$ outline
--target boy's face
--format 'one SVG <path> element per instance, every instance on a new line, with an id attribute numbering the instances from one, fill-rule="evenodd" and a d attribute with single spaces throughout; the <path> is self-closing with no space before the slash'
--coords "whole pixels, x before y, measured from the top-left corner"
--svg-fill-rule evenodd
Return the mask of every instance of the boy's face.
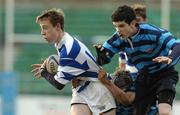
<path id="1" fill-rule="evenodd" d="M 46 19 L 39 21 L 39 22 L 41 29 L 41 34 L 45 40 L 49 42 L 50 43 L 54 43 L 58 42 L 59 28 L 56 26 L 53 27 L 53 26 L 48 19 Z"/>
<path id="2" fill-rule="evenodd" d="M 117 22 L 113 22 L 113 26 L 114 25 L 116 30 L 120 37 L 124 38 L 125 39 L 132 36 L 135 32 L 136 25 L 134 21 L 133 21 L 129 24 L 124 21 L 119 21 Z"/>

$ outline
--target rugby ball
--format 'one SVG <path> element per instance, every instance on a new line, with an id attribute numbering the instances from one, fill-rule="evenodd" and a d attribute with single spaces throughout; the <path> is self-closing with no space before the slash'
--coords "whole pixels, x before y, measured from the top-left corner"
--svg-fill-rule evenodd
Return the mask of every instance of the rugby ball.
<path id="1" fill-rule="evenodd" d="M 59 63 L 59 56 L 56 54 L 52 54 L 54 55 L 51 55 L 47 58 L 46 63 L 46 68 L 49 73 L 53 74 L 57 73 L 57 71 Z"/>

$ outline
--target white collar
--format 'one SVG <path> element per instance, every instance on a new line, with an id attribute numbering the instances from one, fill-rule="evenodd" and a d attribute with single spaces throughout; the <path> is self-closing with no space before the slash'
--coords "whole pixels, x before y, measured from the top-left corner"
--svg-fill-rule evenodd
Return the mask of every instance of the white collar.
<path id="1" fill-rule="evenodd" d="M 65 44 L 67 37 L 68 36 L 70 35 L 66 32 L 64 32 L 64 36 L 62 38 L 59 42 L 60 43 L 55 43 L 55 47 L 59 49 L 60 48 L 61 48 L 63 44 Z"/>

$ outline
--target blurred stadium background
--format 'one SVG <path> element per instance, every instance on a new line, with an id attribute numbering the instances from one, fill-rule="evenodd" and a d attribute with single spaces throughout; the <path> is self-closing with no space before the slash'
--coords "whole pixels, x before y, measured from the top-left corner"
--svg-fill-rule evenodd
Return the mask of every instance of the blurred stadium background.
<path id="1" fill-rule="evenodd" d="M 112 11 L 120 5 L 126 4 L 130 5 L 137 3 L 145 4 L 147 6 L 148 22 L 163 27 L 169 30 L 178 38 L 180 38 L 180 14 L 179 16 L 180 8 L 180 0 L 0 0 L 0 97 L 0 115 L 32 115 L 32 111 L 34 115 L 69 115 L 70 105 L 69 106 L 71 95 L 71 86 L 69 83 L 63 91 L 59 91 L 51 86 L 43 79 L 35 79 L 30 72 L 31 70 L 30 64 L 32 64 L 41 62 L 41 58 L 46 58 L 51 54 L 56 53 L 54 46 L 46 43 L 41 39 L 39 26 L 35 22 L 36 15 L 39 15 L 42 10 L 55 7 L 64 9 L 65 15 L 65 30 L 79 39 L 86 44 L 95 56 L 95 51 L 92 46 L 94 43 L 102 43 L 115 31 L 111 23 L 111 18 L 110 18 Z M 180 83 L 177 84 L 177 93 L 175 102 L 173 115 L 178 115 L 178 106 L 178 101 L 180 98 Z M 108 72 L 112 73 L 117 65 L 117 56 L 115 56 L 111 64 L 104 66 Z M 180 63 L 176 67 L 180 73 Z"/>

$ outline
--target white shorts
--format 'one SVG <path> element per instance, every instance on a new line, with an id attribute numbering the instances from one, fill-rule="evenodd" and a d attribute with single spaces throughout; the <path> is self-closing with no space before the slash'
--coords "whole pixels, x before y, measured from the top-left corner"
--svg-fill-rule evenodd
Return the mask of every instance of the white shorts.
<path id="1" fill-rule="evenodd" d="M 114 108 L 116 108 L 116 105 L 113 97 L 110 91 L 100 82 L 96 82 L 92 81 L 94 82 L 90 82 L 90 84 L 83 90 L 79 93 L 77 91 L 78 88 L 73 88 L 72 93 L 73 91 L 72 97 L 71 104 L 79 103 L 86 104 L 89 106 L 90 110 L 94 113 L 102 113 Z"/>

